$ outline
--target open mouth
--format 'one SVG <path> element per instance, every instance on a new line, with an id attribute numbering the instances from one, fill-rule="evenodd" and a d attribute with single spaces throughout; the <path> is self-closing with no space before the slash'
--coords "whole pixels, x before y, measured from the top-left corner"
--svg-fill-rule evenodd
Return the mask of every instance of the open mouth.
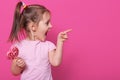
<path id="1" fill-rule="evenodd" d="M 47 37 L 48 32 L 47 30 L 45 34 Z"/>

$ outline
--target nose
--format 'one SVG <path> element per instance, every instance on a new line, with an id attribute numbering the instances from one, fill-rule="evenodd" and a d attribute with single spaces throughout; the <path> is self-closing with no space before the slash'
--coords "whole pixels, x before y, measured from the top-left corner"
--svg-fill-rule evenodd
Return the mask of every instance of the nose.
<path id="1" fill-rule="evenodd" d="M 50 22 L 49 24 L 49 28 L 52 28 L 52 24 Z"/>

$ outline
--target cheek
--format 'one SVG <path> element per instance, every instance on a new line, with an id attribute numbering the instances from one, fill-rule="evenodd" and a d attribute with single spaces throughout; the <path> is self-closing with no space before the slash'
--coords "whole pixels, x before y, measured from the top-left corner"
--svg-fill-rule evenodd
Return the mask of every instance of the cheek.
<path id="1" fill-rule="evenodd" d="M 47 25 L 43 24 L 41 24 L 40 26 L 39 24 L 38 30 L 37 28 L 38 33 L 45 33 L 48 29 Z"/>
<path id="2" fill-rule="evenodd" d="M 38 35 L 39 33 L 42 34 L 46 32 L 46 29 L 44 28 L 39 28 L 37 31 Z"/>

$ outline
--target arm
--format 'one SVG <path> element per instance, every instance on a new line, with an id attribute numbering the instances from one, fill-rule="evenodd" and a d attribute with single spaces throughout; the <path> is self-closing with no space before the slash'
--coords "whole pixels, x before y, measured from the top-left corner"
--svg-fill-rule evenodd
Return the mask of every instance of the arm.
<path id="1" fill-rule="evenodd" d="M 16 76 L 21 74 L 25 68 L 25 63 L 23 59 L 16 57 L 18 58 L 13 59 L 12 61 L 11 70 L 12 74 Z"/>
<path id="2" fill-rule="evenodd" d="M 49 53 L 49 57 L 50 63 L 54 66 L 59 66 L 61 64 L 62 60 L 62 54 L 63 48 L 63 44 L 66 39 L 68 39 L 67 33 L 71 31 L 71 29 L 69 30 L 67 30 L 63 32 L 60 32 L 58 36 L 57 43 L 56 50 L 54 50 L 50 52 Z"/>

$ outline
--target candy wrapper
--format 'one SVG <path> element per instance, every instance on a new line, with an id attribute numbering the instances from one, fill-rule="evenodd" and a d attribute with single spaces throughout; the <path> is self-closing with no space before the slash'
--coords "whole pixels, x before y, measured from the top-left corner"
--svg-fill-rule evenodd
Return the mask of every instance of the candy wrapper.
<path id="1" fill-rule="evenodd" d="M 10 61 L 11 60 L 17 57 L 19 53 L 19 51 L 17 47 L 14 47 L 10 49 L 7 53 L 7 57 Z"/>

